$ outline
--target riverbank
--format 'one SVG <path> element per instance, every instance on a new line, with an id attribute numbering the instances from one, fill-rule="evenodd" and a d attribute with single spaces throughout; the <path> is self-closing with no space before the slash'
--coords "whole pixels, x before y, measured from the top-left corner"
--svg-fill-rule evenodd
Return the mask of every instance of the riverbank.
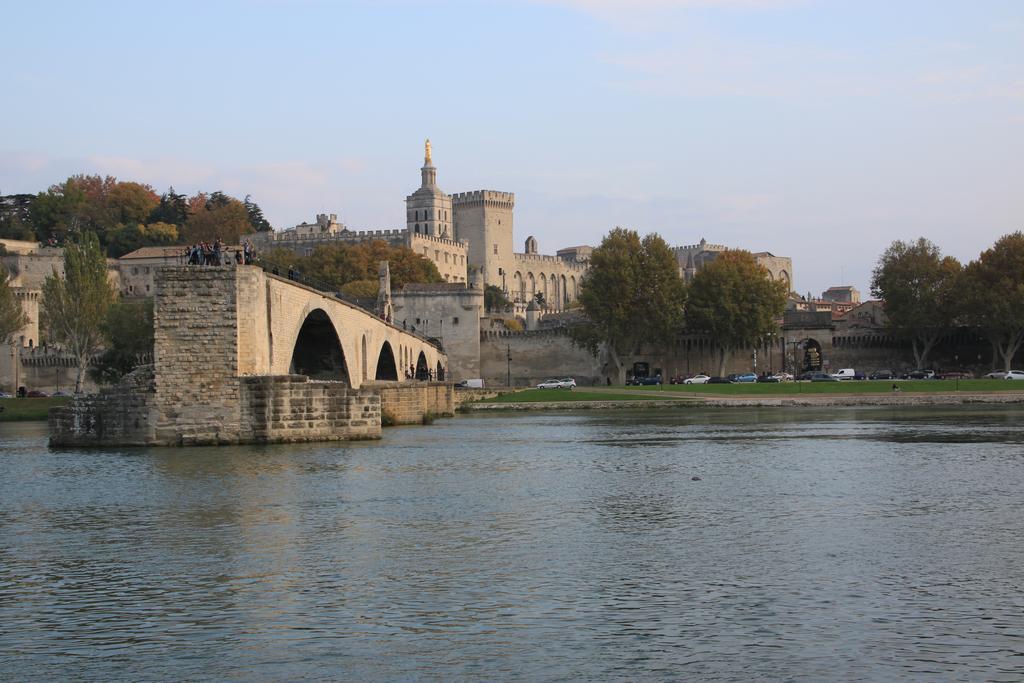
<path id="1" fill-rule="evenodd" d="M 588 389 L 586 400 L 577 400 L 571 391 L 547 392 L 521 392 L 500 396 L 486 401 L 462 404 L 458 410 L 463 412 L 502 411 L 591 410 L 667 409 L 672 408 L 791 407 L 905 406 L 992 404 L 1024 404 L 1024 390 L 1004 390 L 997 391 L 956 391 L 915 393 L 902 391 L 883 393 L 820 393 L 773 395 L 723 394 L 699 395 L 687 393 L 653 390 L 649 391 L 617 392 Z"/>
<path id="2" fill-rule="evenodd" d="M 71 399 L 67 397 L 58 397 L 56 398 L 18 398 L 0 399 L 0 422 L 33 421 L 47 421 L 50 408 L 64 405 Z"/>

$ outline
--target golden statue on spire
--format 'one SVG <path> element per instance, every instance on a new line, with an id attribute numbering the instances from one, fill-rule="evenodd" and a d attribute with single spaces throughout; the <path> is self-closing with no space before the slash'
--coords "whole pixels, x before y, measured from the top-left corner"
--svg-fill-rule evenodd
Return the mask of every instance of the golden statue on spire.
<path id="1" fill-rule="evenodd" d="M 425 165 L 432 165 L 432 151 L 431 144 L 429 138 L 425 142 Z"/>

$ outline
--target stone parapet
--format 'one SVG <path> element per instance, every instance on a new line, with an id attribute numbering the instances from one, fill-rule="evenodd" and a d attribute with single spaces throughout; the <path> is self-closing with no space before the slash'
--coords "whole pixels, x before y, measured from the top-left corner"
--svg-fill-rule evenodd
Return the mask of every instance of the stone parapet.
<path id="1" fill-rule="evenodd" d="M 584 273 L 588 270 L 589 264 L 579 262 L 566 259 L 558 256 L 527 253 L 514 253 L 513 255 L 517 264 L 521 262 L 527 265 L 532 265 L 536 263 L 546 263 L 557 264 L 559 267 Z"/>
<path id="2" fill-rule="evenodd" d="M 497 206 L 510 209 L 514 207 L 514 201 L 515 197 L 514 193 L 488 190 L 478 190 L 452 194 L 451 199 L 453 206 L 460 205 L 465 205 L 477 203 L 485 203 L 493 206 Z"/>

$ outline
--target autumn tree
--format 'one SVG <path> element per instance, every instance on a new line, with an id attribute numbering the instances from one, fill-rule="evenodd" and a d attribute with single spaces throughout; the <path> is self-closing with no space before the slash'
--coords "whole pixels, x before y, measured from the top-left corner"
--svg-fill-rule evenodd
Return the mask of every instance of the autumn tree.
<path id="1" fill-rule="evenodd" d="M 574 342 L 596 354 L 606 354 L 619 382 L 624 380 L 624 356 L 632 351 L 642 342 L 668 345 L 680 331 L 686 297 L 686 288 L 680 277 L 676 258 L 663 239 L 656 234 L 650 234 L 641 239 L 636 231 L 617 227 L 608 233 L 591 255 L 590 268 L 582 280 L 579 299 L 587 321 L 571 329 Z"/>
<path id="2" fill-rule="evenodd" d="M 188 208 L 190 215 L 180 232 L 182 240 L 188 244 L 202 241 L 211 242 L 220 239 L 226 244 L 237 244 L 241 236 L 252 232 L 248 213 L 243 203 L 220 192 L 216 192 L 208 196 L 204 193 L 200 193 L 189 199 Z"/>
<path id="3" fill-rule="evenodd" d="M 1004 236 L 965 268 L 959 283 L 961 294 L 961 307 L 965 321 L 977 327 L 989 340 L 993 348 L 993 360 L 1000 358 L 1004 370 L 1010 370 L 1014 357 L 1024 342 L 1024 233 L 1019 231 Z"/>
<path id="4" fill-rule="evenodd" d="M 0 343 L 10 343 L 14 335 L 28 322 L 21 305 L 15 296 L 10 285 L 8 271 L 0 264 Z"/>
<path id="5" fill-rule="evenodd" d="M 115 293 L 108 280 L 106 261 L 96 236 L 86 231 L 77 242 L 69 242 L 64 249 L 64 278 L 55 273 L 45 279 L 42 290 L 42 321 L 50 339 L 61 345 L 75 357 L 78 369 L 75 392 L 80 393 L 84 374 L 91 358 L 101 346 L 103 338 L 102 326 L 109 308 L 115 298 Z"/>
<path id="6" fill-rule="evenodd" d="M 928 355 L 942 337 L 954 327 L 957 315 L 958 302 L 956 298 L 957 284 L 962 265 L 954 258 L 949 256 L 943 257 L 938 246 L 923 237 L 914 242 L 894 241 L 880 258 L 873 272 L 872 295 L 884 301 L 887 324 L 894 337 L 905 339 L 911 342 L 917 368 L 926 368 Z"/>
<path id="7" fill-rule="evenodd" d="M 719 356 L 718 375 L 724 375 L 727 358 L 737 350 L 753 347 L 777 328 L 777 319 L 784 313 L 787 290 L 787 282 L 772 280 L 767 270 L 758 264 L 755 257 L 749 252 L 740 250 L 728 250 L 717 254 L 714 260 L 704 265 L 691 281 L 686 312 L 686 326 L 689 331 L 707 335 L 715 346 Z"/>

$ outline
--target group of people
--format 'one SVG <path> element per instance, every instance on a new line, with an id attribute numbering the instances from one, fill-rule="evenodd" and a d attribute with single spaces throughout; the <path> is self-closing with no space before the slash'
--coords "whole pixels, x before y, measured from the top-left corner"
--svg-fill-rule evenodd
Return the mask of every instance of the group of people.
<path id="1" fill-rule="evenodd" d="M 443 367 L 439 368 L 437 372 L 431 369 L 427 368 L 418 376 L 414 365 L 410 365 L 405 372 L 405 380 L 411 380 L 415 379 L 423 381 L 444 381 L 445 372 Z"/>
<path id="2" fill-rule="evenodd" d="M 240 249 L 235 249 L 233 257 L 219 237 L 213 242 L 197 242 L 186 249 L 187 265 L 219 266 L 231 264 L 232 259 L 238 265 L 251 265 L 255 257 L 255 252 L 251 243 L 247 239 Z"/>

